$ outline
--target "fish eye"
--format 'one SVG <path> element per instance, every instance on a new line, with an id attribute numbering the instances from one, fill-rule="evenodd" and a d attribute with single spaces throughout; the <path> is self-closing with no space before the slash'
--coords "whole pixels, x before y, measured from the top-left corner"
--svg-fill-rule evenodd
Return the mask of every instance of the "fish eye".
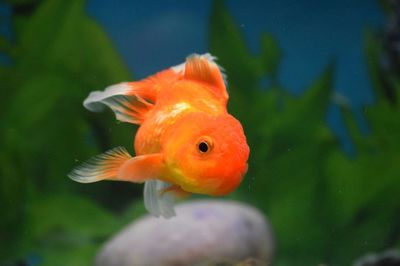
<path id="1" fill-rule="evenodd" d="M 198 145 L 198 148 L 200 152 L 205 153 L 209 150 L 209 147 L 207 142 L 203 141 L 204 142 L 200 142 Z"/>
<path id="2" fill-rule="evenodd" d="M 211 140 L 203 138 L 197 142 L 197 150 L 202 154 L 208 153 L 212 148 L 212 144 Z"/>

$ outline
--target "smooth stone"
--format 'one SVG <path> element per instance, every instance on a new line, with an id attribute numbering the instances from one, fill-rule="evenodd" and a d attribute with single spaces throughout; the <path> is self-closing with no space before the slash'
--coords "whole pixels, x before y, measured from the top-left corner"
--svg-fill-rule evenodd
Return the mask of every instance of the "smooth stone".
<path id="1" fill-rule="evenodd" d="M 270 225 L 265 217 L 256 209 L 248 205 L 239 202 L 220 200 L 197 200 L 176 205 L 177 216 L 170 219 L 158 218 L 147 215 L 135 221 L 113 237 L 104 246 L 96 258 L 96 266 L 143 266 L 214 265 L 218 263 L 227 263 L 226 264 L 250 261 L 262 262 L 256 265 L 266 265 L 271 262 L 274 250 L 274 242 Z"/>
<path id="2" fill-rule="evenodd" d="M 357 259 L 353 264 L 353 266 L 385 266 L 383 265 L 391 266 L 400 265 L 400 253 L 399 251 L 395 249 L 390 249 L 392 250 L 386 250 L 382 252 L 378 253 L 370 253 L 363 256 Z"/>

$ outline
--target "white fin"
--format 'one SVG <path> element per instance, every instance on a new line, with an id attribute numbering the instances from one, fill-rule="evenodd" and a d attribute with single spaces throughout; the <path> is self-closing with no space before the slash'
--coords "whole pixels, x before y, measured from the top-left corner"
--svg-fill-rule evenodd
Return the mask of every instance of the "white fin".
<path id="1" fill-rule="evenodd" d="M 201 55 L 206 58 L 210 61 L 211 61 L 217 65 L 220 71 L 224 81 L 225 86 L 228 86 L 228 79 L 225 69 L 223 67 L 216 63 L 217 57 L 210 54 L 211 53 L 208 53 Z"/>
<path id="2" fill-rule="evenodd" d="M 127 82 L 123 82 L 123 83 L 116 84 L 108 87 L 103 91 L 95 91 L 91 92 L 87 98 L 85 99 L 83 103 L 84 107 L 91 111 L 96 112 L 102 111 L 104 109 L 104 105 L 106 105 L 107 104 L 103 101 L 106 101 L 111 98 L 118 95 L 127 95 L 128 93 L 131 89 Z"/>
<path id="3" fill-rule="evenodd" d="M 175 198 L 173 193 L 160 193 L 162 190 L 171 186 L 172 184 L 158 180 L 150 180 L 145 182 L 144 189 L 144 203 L 147 210 L 153 215 L 157 217 L 163 217 L 167 219 L 172 217 L 176 215 L 174 208 Z"/>
<path id="4" fill-rule="evenodd" d="M 96 156 L 90 159 L 72 170 L 68 177 L 75 181 L 82 183 L 90 183 L 106 179 L 115 179 L 117 175 L 119 168 L 123 164 L 128 160 L 132 158 L 131 156 L 124 147 L 117 147 L 106 152 L 102 154 Z"/>
<path id="5" fill-rule="evenodd" d="M 90 93 L 88 97 L 84 100 L 83 104 L 88 110 L 96 112 L 102 111 L 105 105 L 112 109 L 115 114 L 117 119 L 123 122 L 138 124 L 142 122 L 147 111 L 151 109 L 153 105 L 149 102 L 141 97 L 140 97 L 139 93 L 135 93 L 135 88 L 127 82 L 116 84 L 108 87 L 103 91 L 95 91 Z"/>
<path id="6" fill-rule="evenodd" d="M 202 57 L 203 57 L 217 65 L 221 73 L 222 77 L 224 81 L 225 86 L 228 86 L 228 82 L 226 72 L 225 74 L 225 69 L 216 63 L 217 57 L 214 56 L 209 53 L 205 53 L 205 54 L 199 56 Z M 182 63 L 178 65 L 172 67 L 172 70 L 176 73 L 184 72 L 186 63 Z M 193 54 L 187 57 L 189 58 L 189 57 L 197 55 L 198 54 Z"/>

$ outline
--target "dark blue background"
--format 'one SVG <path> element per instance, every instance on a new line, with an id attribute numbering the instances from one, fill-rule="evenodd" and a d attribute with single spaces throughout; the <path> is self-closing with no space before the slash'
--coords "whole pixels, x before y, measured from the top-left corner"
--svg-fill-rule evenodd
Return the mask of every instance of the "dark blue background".
<path id="1" fill-rule="evenodd" d="M 320 74 L 323 68 L 332 60 L 336 61 L 335 90 L 348 98 L 357 115 L 362 127 L 367 128 L 362 123 L 361 106 L 373 102 L 373 97 L 366 67 L 363 49 L 363 36 L 366 29 L 383 26 L 384 22 L 383 14 L 376 0 L 356 1 L 341 0 L 335 1 L 304 1 L 292 0 L 270 1 L 224 1 L 241 29 L 251 50 L 258 52 L 260 34 L 266 31 L 272 33 L 278 41 L 284 56 L 280 67 L 279 78 L 282 84 L 291 92 L 299 94 Z M 190 53 L 203 53 L 208 51 L 207 33 L 211 1 L 123 1 L 89 0 L 87 7 L 88 13 L 100 23 L 112 38 L 129 67 L 138 79 L 180 62 Z M 345 148 L 349 151 L 349 145 L 337 110 L 333 106 L 327 116 L 328 121 L 335 132 L 345 142 Z"/>
<path id="2" fill-rule="evenodd" d="M 362 106 L 374 101 L 363 52 L 363 38 L 366 28 L 384 27 L 384 17 L 377 0 L 366 0 L 350 1 L 346 0 L 328 1 L 304 1 L 292 0 L 258 1 L 224 1 L 242 31 L 251 50 L 256 53 L 259 48 L 259 40 L 262 32 L 270 32 L 277 40 L 283 52 L 283 59 L 280 66 L 279 79 L 288 90 L 299 95 L 321 72 L 326 65 L 334 59 L 336 63 L 335 90 L 349 100 L 363 129 L 368 129 L 362 119 Z M 136 79 L 143 78 L 157 71 L 182 62 L 186 56 L 192 53 L 203 53 L 208 51 L 208 25 L 211 6 L 211 1 L 188 1 L 168 0 L 164 1 L 98 0 L 88 0 L 87 5 L 87 12 L 105 29 Z M 344 142 L 345 149 L 350 151 L 350 145 L 343 127 L 338 110 L 333 105 L 327 115 L 328 122 L 333 130 Z M 2 18 L 0 30 L 3 34 L 8 32 L 4 18 L 10 15 L 8 9 L 3 7 L 0 12 Z"/>

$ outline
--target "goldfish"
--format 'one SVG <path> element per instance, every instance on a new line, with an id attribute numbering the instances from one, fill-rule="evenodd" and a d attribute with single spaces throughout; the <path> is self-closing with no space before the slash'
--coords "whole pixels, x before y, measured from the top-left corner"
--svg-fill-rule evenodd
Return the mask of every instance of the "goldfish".
<path id="1" fill-rule="evenodd" d="M 89 183 L 104 180 L 127 181 L 135 183 L 144 183 L 144 203 L 147 210 L 153 215 L 168 218 L 176 215 L 173 206 L 176 197 L 193 193 L 214 196 L 223 196 L 229 194 L 238 187 L 247 171 L 250 150 L 241 123 L 227 111 L 228 95 L 226 73 L 216 62 L 216 58 L 208 53 L 203 55 L 194 54 L 187 57 L 184 63 L 169 68 L 139 81 L 119 83 L 108 87 L 103 91 L 92 91 L 82 104 L 90 111 L 99 112 L 106 106 L 114 112 L 117 120 L 139 125 L 134 140 L 134 157 L 123 147 L 117 147 L 96 156 L 72 170 L 69 176 L 72 180 L 83 183 Z"/>

